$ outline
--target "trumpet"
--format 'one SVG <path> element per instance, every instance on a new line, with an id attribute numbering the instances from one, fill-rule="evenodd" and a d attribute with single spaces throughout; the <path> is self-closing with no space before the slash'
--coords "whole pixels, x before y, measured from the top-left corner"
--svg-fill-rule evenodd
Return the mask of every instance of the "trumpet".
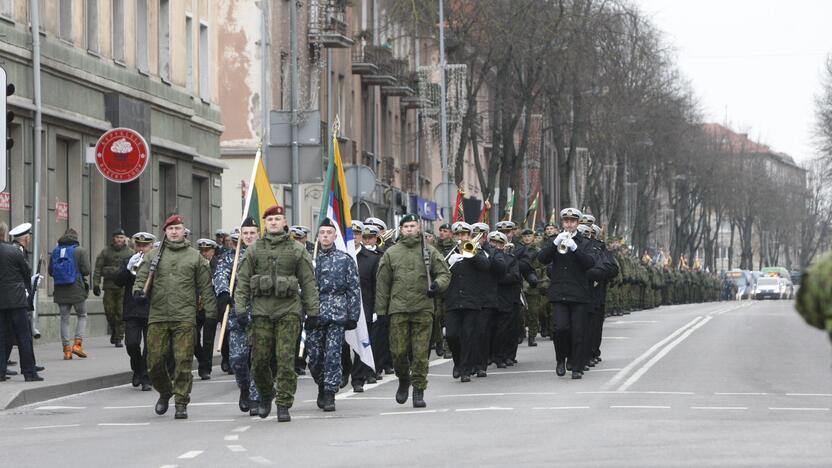
<path id="1" fill-rule="evenodd" d="M 504 245 L 503 252 L 506 254 L 512 254 L 515 247 L 516 246 L 512 243 L 508 243 Z"/>
<path id="2" fill-rule="evenodd" d="M 396 229 L 387 231 L 381 236 L 380 237 L 379 242 L 379 246 L 383 246 L 385 242 L 389 241 L 391 239 L 398 233 L 399 229 L 400 228 L 396 228 Z"/>
<path id="3" fill-rule="evenodd" d="M 484 233 L 481 232 L 475 236 L 472 240 L 464 242 L 462 245 L 462 254 L 463 258 L 470 258 L 476 255 L 478 250 L 481 248 L 479 242 Z"/>
<path id="4" fill-rule="evenodd" d="M 558 252 L 561 254 L 566 254 L 568 250 L 568 248 L 565 244 L 565 242 L 561 242 L 557 247 L 558 247 Z M 573 231 L 575 232 L 569 232 L 569 239 L 570 239 L 574 238 L 577 232 L 578 231 Z"/>

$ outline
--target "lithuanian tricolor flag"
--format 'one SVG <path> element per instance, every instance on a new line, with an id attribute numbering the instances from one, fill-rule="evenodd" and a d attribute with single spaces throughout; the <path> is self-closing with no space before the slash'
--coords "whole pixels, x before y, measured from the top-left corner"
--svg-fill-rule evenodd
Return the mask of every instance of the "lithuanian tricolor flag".
<path id="1" fill-rule="evenodd" d="M 264 163 L 261 156 L 261 152 L 258 148 L 255 158 L 255 161 L 246 196 L 245 207 L 247 205 L 246 216 L 250 216 L 257 222 L 260 227 L 261 234 L 263 233 L 264 227 L 262 220 L 263 213 L 269 208 L 278 204 L 267 175 Z"/>

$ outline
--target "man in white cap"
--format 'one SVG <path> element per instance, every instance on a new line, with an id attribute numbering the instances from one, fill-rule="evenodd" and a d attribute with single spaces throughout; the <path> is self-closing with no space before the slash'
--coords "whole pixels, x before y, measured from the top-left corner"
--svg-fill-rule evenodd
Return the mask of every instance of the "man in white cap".
<path id="1" fill-rule="evenodd" d="M 17 226 L 16 226 L 9 231 L 9 235 L 11 236 L 13 245 L 22 251 L 28 262 L 28 247 L 31 241 L 32 236 L 31 235 L 32 225 L 29 223 L 23 223 Z"/>

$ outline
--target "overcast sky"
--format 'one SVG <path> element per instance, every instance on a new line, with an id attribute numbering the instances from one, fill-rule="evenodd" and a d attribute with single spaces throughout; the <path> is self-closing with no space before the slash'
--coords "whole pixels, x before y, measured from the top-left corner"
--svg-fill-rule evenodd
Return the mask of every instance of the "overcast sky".
<path id="1" fill-rule="evenodd" d="M 802 161 L 816 155 L 812 142 L 812 130 L 814 123 L 814 98 L 820 91 L 821 73 L 826 55 L 832 51 L 832 0 L 634 0 L 665 34 L 665 38 L 675 49 L 679 67 L 692 86 L 702 105 L 707 120 L 720 123 L 727 121 L 732 129 L 748 133 L 750 137 Z"/>

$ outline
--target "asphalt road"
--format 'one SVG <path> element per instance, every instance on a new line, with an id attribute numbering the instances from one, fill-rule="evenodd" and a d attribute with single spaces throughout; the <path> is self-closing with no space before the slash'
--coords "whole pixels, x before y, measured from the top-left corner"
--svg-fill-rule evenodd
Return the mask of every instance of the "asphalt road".
<path id="1" fill-rule="evenodd" d="M 241 414 L 237 407 L 237 390 L 231 378 L 216 371 L 213 381 L 195 381 L 188 421 L 174 421 L 172 408 L 165 417 L 153 414 L 156 392 L 140 392 L 129 385 L 67 397 L 0 413 L 0 447 L 3 466 L 153 467 L 258 466 L 515 466 L 832 466 L 832 347 L 826 335 L 805 325 L 789 301 L 748 301 L 666 307 L 607 319 L 602 363 L 578 381 L 555 376 L 552 342 L 543 339 L 535 349 L 521 345 L 518 366 L 491 370 L 487 378 L 475 378 L 468 384 L 451 379 L 448 360 L 432 360 L 426 410 L 394 403 L 395 379 L 388 377 L 361 394 L 341 391 L 335 413 L 324 413 L 315 406 L 316 389 L 309 377 L 301 378 L 291 424 L 278 424 L 273 415 L 264 421 Z"/>

